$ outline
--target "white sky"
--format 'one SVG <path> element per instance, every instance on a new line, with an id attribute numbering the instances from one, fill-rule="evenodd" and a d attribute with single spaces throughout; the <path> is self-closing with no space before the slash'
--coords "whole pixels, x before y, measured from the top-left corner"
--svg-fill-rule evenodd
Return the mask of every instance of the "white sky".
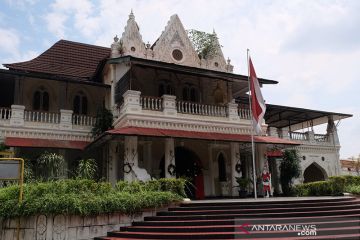
<path id="1" fill-rule="evenodd" d="M 223 49 L 224 55 L 232 60 L 236 73 L 246 74 L 246 48 L 250 49 L 254 65 L 258 76 L 279 81 L 278 85 L 264 87 L 263 92 L 266 102 L 276 104 L 354 114 L 352 118 L 343 120 L 339 126 L 340 141 L 342 145 L 340 154 L 343 159 L 360 154 L 360 143 L 358 135 L 360 131 L 360 85 L 359 81 L 360 71 L 360 1 L 306 0 L 279 1 L 275 0 L 222 0 L 194 0 L 190 1 L 178 0 L 145 0 L 141 1 L 119 0 L 94 1 L 76 0 L 43 1 L 39 0 L 2 0 L 0 4 L 0 63 L 7 63 L 28 60 L 38 55 L 60 39 L 64 39 L 105 46 L 109 47 L 115 35 L 121 35 L 131 9 L 133 10 L 144 41 L 153 43 L 164 29 L 171 15 L 177 13 L 186 29 L 195 29 L 208 32 L 216 31 Z"/>

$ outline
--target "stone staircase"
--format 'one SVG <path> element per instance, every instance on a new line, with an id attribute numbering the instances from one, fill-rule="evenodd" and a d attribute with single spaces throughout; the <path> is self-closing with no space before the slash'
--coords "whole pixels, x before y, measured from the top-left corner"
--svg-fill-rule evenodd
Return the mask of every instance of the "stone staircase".
<path id="1" fill-rule="evenodd" d="M 153 239 L 360 239 L 360 199 L 349 197 L 341 197 L 337 198 L 299 198 L 279 200 L 275 199 L 260 199 L 256 201 L 226 200 L 196 201 L 182 204 L 178 207 L 170 208 L 165 212 L 158 212 L 157 216 L 145 218 L 143 222 L 134 222 L 132 226 L 121 227 L 119 231 L 109 232 L 106 237 L 95 238 L 95 240 Z"/>

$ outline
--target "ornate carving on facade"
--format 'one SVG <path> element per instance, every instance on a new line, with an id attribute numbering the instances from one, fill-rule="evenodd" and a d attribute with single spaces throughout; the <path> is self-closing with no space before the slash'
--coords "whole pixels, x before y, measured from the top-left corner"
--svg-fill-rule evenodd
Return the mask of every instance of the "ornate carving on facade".
<path id="1" fill-rule="evenodd" d="M 120 46 L 120 54 L 123 55 L 129 55 L 142 58 L 145 58 L 147 52 L 145 47 L 145 43 L 143 42 L 141 34 L 140 34 L 138 25 L 135 20 L 135 16 L 131 10 L 127 24 L 123 33 L 119 44 Z"/>
<path id="2" fill-rule="evenodd" d="M 170 19 L 167 25 L 159 38 L 155 43 L 153 47 L 154 59 L 165 62 L 173 63 L 195 67 L 200 67 L 200 60 L 190 41 L 184 28 L 178 16 L 175 13 Z"/>
<path id="3" fill-rule="evenodd" d="M 56 215 L 53 220 L 53 240 L 65 240 L 66 236 L 66 221 L 65 216 L 61 214 L 62 215 Z"/>
<path id="4" fill-rule="evenodd" d="M 46 240 L 47 224 L 47 217 L 44 215 L 40 215 L 37 217 L 36 224 L 36 239 L 41 240 Z"/>

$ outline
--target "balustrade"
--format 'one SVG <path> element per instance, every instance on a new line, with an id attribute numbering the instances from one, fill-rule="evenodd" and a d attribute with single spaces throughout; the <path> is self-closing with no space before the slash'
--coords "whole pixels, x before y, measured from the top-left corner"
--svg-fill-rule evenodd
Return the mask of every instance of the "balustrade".
<path id="1" fill-rule="evenodd" d="M 320 142 L 329 142 L 329 138 L 328 135 L 324 134 L 314 134 L 314 137 L 315 141 Z"/>
<path id="2" fill-rule="evenodd" d="M 24 111 L 24 119 L 25 121 L 36 122 L 49 123 L 53 123 L 58 124 L 60 121 L 60 113 L 47 112 L 33 111 Z"/>
<path id="3" fill-rule="evenodd" d="M 95 124 L 96 120 L 96 118 L 91 116 L 75 114 L 73 114 L 72 117 L 72 124 L 76 125 L 87 126 L 93 126 Z"/>
<path id="4" fill-rule="evenodd" d="M 11 108 L 0 108 L 0 120 L 7 120 L 11 118 Z"/>
<path id="5" fill-rule="evenodd" d="M 210 105 L 197 103 L 193 102 L 183 101 L 177 101 L 177 112 L 181 113 L 198 115 L 202 115 L 220 117 L 226 117 L 227 115 L 227 107 L 218 105 Z"/>
<path id="6" fill-rule="evenodd" d="M 238 108 L 238 114 L 241 119 L 251 119 L 251 114 L 249 109 L 240 108 L 240 105 Z"/>
<path id="7" fill-rule="evenodd" d="M 141 96 L 140 99 L 140 104 L 144 110 L 149 110 L 162 111 L 163 107 L 162 106 L 162 98 L 158 97 L 148 96 Z"/>
<path id="8" fill-rule="evenodd" d="M 308 140 L 308 135 L 306 133 L 296 132 L 289 132 L 290 139 L 302 141 L 308 141 L 309 139 Z"/>

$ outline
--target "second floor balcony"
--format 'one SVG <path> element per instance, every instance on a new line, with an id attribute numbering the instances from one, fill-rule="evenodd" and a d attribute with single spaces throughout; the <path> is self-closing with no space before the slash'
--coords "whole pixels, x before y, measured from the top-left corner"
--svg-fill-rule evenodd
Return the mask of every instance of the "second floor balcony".
<path id="1" fill-rule="evenodd" d="M 114 126 L 117 127 L 129 126 L 148 127 L 183 130 L 200 131 L 218 132 L 240 134 L 249 134 L 251 130 L 251 119 L 250 110 L 243 106 L 243 107 L 233 101 L 223 105 L 208 104 L 179 100 L 174 95 L 163 95 L 162 97 L 144 96 L 138 91 L 128 90 L 123 97 L 123 103 L 118 108 L 114 110 L 115 119 Z"/>
<path id="2" fill-rule="evenodd" d="M 92 116 L 73 114 L 73 110 L 68 110 L 62 109 L 58 112 L 54 112 L 34 111 L 25 109 L 25 106 L 19 105 L 12 105 L 11 108 L 0 108 L 0 137 L 4 137 L 8 136 L 15 137 L 27 137 L 53 139 L 63 139 L 85 141 L 91 141 L 92 137 L 91 134 L 91 130 L 96 120 L 96 118 Z"/>

